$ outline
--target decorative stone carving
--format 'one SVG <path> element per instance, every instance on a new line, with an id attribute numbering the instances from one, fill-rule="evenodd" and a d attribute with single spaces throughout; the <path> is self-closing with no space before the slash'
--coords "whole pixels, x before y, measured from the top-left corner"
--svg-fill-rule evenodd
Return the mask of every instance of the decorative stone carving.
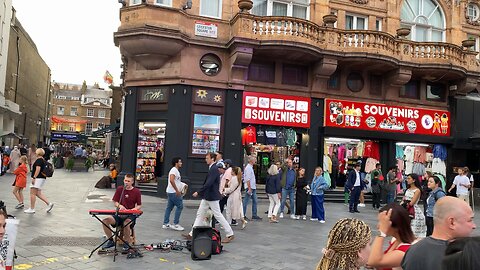
<path id="1" fill-rule="evenodd" d="M 337 16 L 334 14 L 330 14 L 323 16 L 323 21 L 325 26 L 329 27 L 333 27 L 335 23 L 337 20 Z"/>
<path id="2" fill-rule="evenodd" d="M 352 2 L 358 4 L 367 4 L 368 2 L 368 0 L 349 0 Z"/>
<path id="3" fill-rule="evenodd" d="M 238 6 L 240 10 L 240 12 L 244 13 L 248 13 L 249 10 L 252 9 L 253 5 L 253 1 L 251 0 L 239 0 L 238 2 Z"/>
<path id="4" fill-rule="evenodd" d="M 397 34 L 397 37 L 402 38 L 404 38 L 409 35 L 411 30 L 409 29 L 411 28 L 400 28 L 396 30 Z"/>

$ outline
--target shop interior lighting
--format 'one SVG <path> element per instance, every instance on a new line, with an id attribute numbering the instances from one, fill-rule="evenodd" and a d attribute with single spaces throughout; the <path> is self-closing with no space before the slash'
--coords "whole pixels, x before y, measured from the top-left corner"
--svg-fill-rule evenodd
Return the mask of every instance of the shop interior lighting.
<path id="1" fill-rule="evenodd" d="M 341 138 L 330 137 L 331 138 L 326 138 L 325 141 L 329 143 L 357 143 L 361 141 L 358 139 Z"/>
<path id="2" fill-rule="evenodd" d="M 426 147 L 430 146 L 429 144 L 417 143 L 400 142 L 399 142 L 397 143 L 396 144 L 396 145 L 401 146 L 421 146 Z"/>
<path id="3" fill-rule="evenodd" d="M 145 122 L 144 127 L 166 127 L 166 123 L 146 123 Z"/>

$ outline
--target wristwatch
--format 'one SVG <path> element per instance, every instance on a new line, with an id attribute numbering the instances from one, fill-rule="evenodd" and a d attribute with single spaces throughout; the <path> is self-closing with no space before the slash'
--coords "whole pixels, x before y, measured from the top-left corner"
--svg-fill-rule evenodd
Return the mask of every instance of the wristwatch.
<path id="1" fill-rule="evenodd" d="M 384 238 L 388 236 L 383 232 L 379 230 L 378 233 L 377 237 L 378 236 L 379 237 L 383 237 Z"/>

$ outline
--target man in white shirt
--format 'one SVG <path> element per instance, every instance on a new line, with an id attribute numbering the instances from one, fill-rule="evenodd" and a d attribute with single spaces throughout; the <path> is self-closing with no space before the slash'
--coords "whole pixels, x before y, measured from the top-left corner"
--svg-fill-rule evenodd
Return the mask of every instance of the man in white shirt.
<path id="1" fill-rule="evenodd" d="M 263 219 L 257 215 L 257 203 L 256 184 L 256 180 L 254 172 L 253 167 L 256 161 L 256 157 L 248 156 L 248 163 L 244 171 L 244 186 L 246 190 L 245 196 L 243 202 L 243 207 L 245 217 L 248 204 L 250 199 L 252 199 L 252 219 L 257 220 Z"/>
<path id="2" fill-rule="evenodd" d="M 458 168 L 458 175 L 455 177 L 452 185 L 448 191 L 450 193 L 453 188 L 457 187 L 456 193 L 458 198 L 459 198 L 469 204 L 469 196 L 468 189 L 469 189 L 471 185 L 470 180 L 465 174 L 463 168 Z"/>
<path id="3" fill-rule="evenodd" d="M 167 229 L 171 228 L 171 229 L 179 231 L 183 231 L 184 229 L 179 223 L 180 216 L 183 209 L 183 204 L 182 189 L 184 188 L 185 184 L 181 182 L 181 176 L 179 170 L 182 166 L 182 161 L 180 157 L 176 157 L 172 159 L 172 167 L 168 175 L 168 185 L 166 191 L 168 197 L 168 201 L 167 206 L 164 217 L 164 220 L 162 228 Z M 174 206 L 176 206 L 176 209 L 174 219 L 174 225 L 169 224 L 171 211 L 172 211 Z"/>

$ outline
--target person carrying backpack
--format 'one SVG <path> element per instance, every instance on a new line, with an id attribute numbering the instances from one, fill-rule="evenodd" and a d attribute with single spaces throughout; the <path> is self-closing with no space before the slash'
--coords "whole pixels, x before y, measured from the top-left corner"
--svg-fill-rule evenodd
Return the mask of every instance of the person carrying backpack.
<path id="1" fill-rule="evenodd" d="M 35 203 L 37 197 L 47 204 L 47 214 L 51 211 L 54 205 L 54 204 L 49 202 L 47 198 L 42 194 L 42 188 L 46 181 L 46 177 L 51 177 L 53 173 L 53 169 L 51 164 L 46 161 L 43 157 L 45 152 L 41 147 L 36 150 L 37 157 L 36 161 L 32 164 L 32 173 L 31 171 L 32 182 L 30 188 L 30 207 L 23 212 L 30 214 L 35 214 Z"/>
<path id="2" fill-rule="evenodd" d="M 430 236 L 433 232 L 434 225 L 433 218 L 434 207 L 436 203 L 436 201 L 442 197 L 446 196 L 446 194 L 441 187 L 441 180 L 436 176 L 430 176 L 428 179 L 428 188 L 431 190 L 426 200 L 426 221 L 427 231 L 426 236 Z"/>

